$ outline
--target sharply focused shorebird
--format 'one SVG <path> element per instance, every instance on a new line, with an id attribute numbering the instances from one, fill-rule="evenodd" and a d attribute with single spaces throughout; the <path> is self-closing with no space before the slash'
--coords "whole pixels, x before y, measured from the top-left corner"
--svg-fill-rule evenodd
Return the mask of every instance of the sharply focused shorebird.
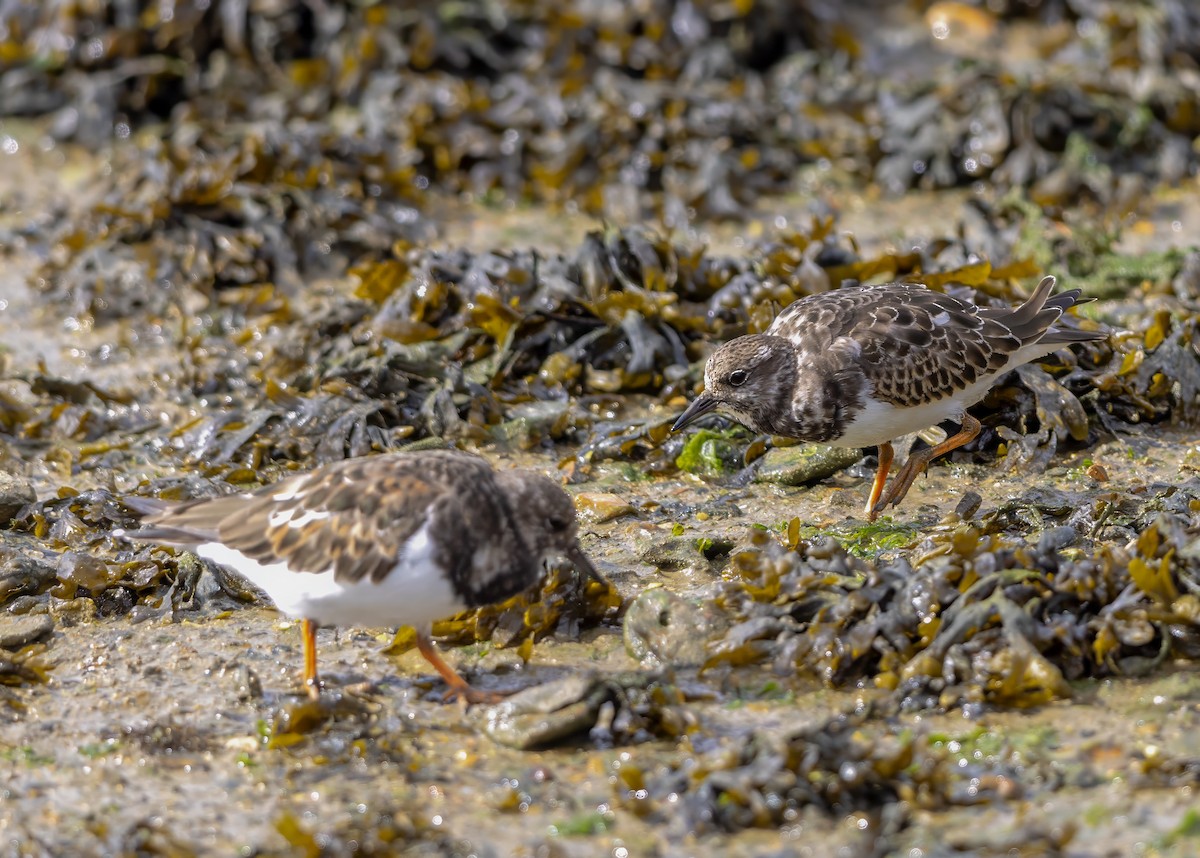
<path id="1" fill-rule="evenodd" d="M 518 470 L 496 471 L 481 458 L 461 452 L 446 450 L 378 455 L 334 463 L 246 493 L 181 503 L 129 496 L 122 502 L 144 516 L 142 530 L 116 534 L 131 539 L 184 547 L 243 576 L 264 591 L 280 611 L 303 622 L 304 682 L 314 700 L 319 694 L 316 654 L 317 624 L 349 626 L 410 626 L 416 630 L 419 650 L 450 687 L 446 698 L 457 696 L 468 702 L 491 702 L 499 696 L 474 689 L 439 655 L 431 639 L 431 624 L 466 609 L 501 602 L 539 583 L 543 559 L 561 554 L 593 579 L 598 575 L 578 544 L 575 508 L 565 490 L 544 474 Z"/>
<path id="2" fill-rule="evenodd" d="M 931 460 L 969 442 L 979 434 L 980 422 L 967 413 L 1006 372 L 1070 344 L 1103 339 L 1106 333 L 1055 326 L 1065 310 L 1087 301 L 1076 288 L 1052 296 L 1055 278 L 1047 275 L 1026 302 L 1016 308 L 990 309 L 909 282 L 852 287 L 807 296 L 786 307 L 765 333 L 738 337 L 716 349 L 705 367 L 705 389 L 673 424 L 674 431 L 716 409 L 757 432 L 853 448 L 878 446 L 878 467 L 866 507 L 866 517 L 873 522 L 887 504 L 898 504 Z M 884 492 L 894 453 L 892 441 L 943 422 L 956 421 L 961 430 L 937 445 L 913 452 Z"/>

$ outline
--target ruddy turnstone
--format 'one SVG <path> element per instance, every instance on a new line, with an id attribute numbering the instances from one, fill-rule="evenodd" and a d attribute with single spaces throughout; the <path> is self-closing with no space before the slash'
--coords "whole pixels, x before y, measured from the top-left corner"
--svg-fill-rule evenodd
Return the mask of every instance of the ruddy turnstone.
<path id="1" fill-rule="evenodd" d="M 538 583 L 544 557 L 564 554 L 583 574 L 598 576 L 577 542 L 575 509 L 566 491 L 547 476 L 527 471 L 494 471 L 483 459 L 463 452 L 441 450 L 407 454 L 402 452 L 343 461 L 287 478 L 249 493 L 171 504 L 155 499 L 129 497 L 123 502 L 144 516 L 142 529 L 118 536 L 185 547 L 210 560 L 229 567 L 265 591 L 280 611 L 303 622 L 305 684 L 311 697 L 319 697 L 315 635 L 318 624 L 415 627 L 420 651 L 450 687 L 447 697 L 459 696 L 469 702 L 489 702 L 499 696 L 474 689 L 437 653 L 430 636 L 432 622 L 471 608 L 502 601 Z"/>
<path id="2" fill-rule="evenodd" d="M 847 447 L 878 446 L 880 460 L 865 512 L 872 522 L 887 504 L 897 504 L 932 459 L 967 443 L 978 435 L 981 424 L 967 412 L 1004 373 L 1068 344 L 1105 338 L 1107 334 L 1054 326 L 1066 309 L 1086 301 L 1077 288 L 1051 296 L 1056 278 L 1047 275 L 1021 307 L 1000 309 L 983 307 L 909 282 L 844 288 L 801 298 L 784 310 L 765 333 L 739 337 L 721 346 L 710 356 L 705 368 L 705 389 L 673 424 L 674 431 L 714 410 L 722 411 L 754 431 Z M 894 453 L 891 441 L 948 420 L 960 423 L 960 431 L 936 445 L 911 454 L 887 490 L 883 491 Z"/>

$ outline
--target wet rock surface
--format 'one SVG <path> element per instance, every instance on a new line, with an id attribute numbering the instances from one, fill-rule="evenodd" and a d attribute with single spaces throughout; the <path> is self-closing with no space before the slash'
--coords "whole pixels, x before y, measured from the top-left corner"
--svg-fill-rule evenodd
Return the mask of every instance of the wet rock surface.
<path id="1" fill-rule="evenodd" d="M 835 474 L 861 459 L 861 452 L 855 449 L 817 445 L 799 445 L 791 447 L 775 448 L 767 451 L 761 458 L 754 478 L 759 481 L 791 486 L 805 485 Z"/>
<path id="2" fill-rule="evenodd" d="M 49 635 L 54 630 L 54 622 L 52 618 L 46 615 L 13 615 L 0 615 L 0 648 L 14 650 L 39 640 Z"/>
<path id="3" fill-rule="evenodd" d="M 727 616 L 715 609 L 711 600 L 691 600 L 665 589 L 657 589 L 644 592 L 631 602 L 625 612 L 622 628 L 626 653 L 645 667 L 698 668 L 708 660 L 708 644 L 724 632 L 728 624 Z"/>
<path id="4" fill-rule="evenodd" d="M 486 713 L 485 733 L 499 744 L 518 749 L 540 748 L 586 734 L 590 743 L 600 747 L 635 744 L 660 736 L 676 735 L 684 731 L 687 722 L 683 710 L 674 713 L 670 708 L 684 703 L 682 693 L 649 672 L 600 677 L 594 674 L 580 674 L 527 689 L 491 707 Z"/>
<path id="5" fill-rule="evenodd" d="M 27 480 L 4 471 L 0 471 L 0 526 L 5 526 L 25 505 L 35 501 L 36 497 L 32 483 Z"/>

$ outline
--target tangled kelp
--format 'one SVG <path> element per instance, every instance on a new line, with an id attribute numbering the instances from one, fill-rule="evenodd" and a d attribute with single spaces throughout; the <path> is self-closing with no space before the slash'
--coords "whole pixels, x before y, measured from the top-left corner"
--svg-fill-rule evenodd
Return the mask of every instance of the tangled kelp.
<path id="1" fill-rule="evenodd" d="M 1158 484 L 1085 504 L 1070 493 L 1037 488 L 966 523 L 953 516 L 923 538 L 860 557 L 849 534 L 803 537 L 796 521 L 782 538 L 760 529 L 731 558 L 736 577 L 722 586 L 715 602 L 738 622 L 712 639 L 706 671 L 719 674 L 723 665 L 769 664 L 777 675 L 813 674 L 828 684 L 864 688 L 855 707 L 782 736 L 765 730 L 659 773 L 647 783 L 647 807 L 688 831 L 798 825 L 809 808 L 864 816 L 884 843 L 913 822 L 913 811 L 1029 800 L 1039 791 L 1104 782 L 1103 761 L 1085 755 L 1057 760 L 1052 732 L 1043 738 L 976 726 L 957 736 L 931 731 L 902 716 L 905 711 L 957 710 L 976 717 L 988 707 L 1037 707 L 1072 696 L 1080 678 L 1145 675 L 1174 660 L 1200 657 L 1200 574 L 1195 547 L 1200 533 L 1200 481 L 1192 477 L 1178 485 Z M 1140 786 L 1195 785 L 1200 774 L 1194 755 L 1150 745 L 1133 776 Z M 1072 825 L 1021 833 L 1021 846 L 1044 839 L 1054 850 L 1073 840 L 1078 828 Z M 682 821 L 661 802 L 666 795 L 681 796 Z M 963 848 L 985 844 L 987 837 L 963 835 Z M 1036 512 L 1040 536 L 1021 511 Z"/>
<path id="2" fill-rule="evenodd" d="M 519 594 L 504 602 L 469 611 L 433 624 L 433 633 L 440 639 L 457 645 L 489 640 L 498 647 L 517 646 L 527 659 L 534 642 L 552 632 L 567 640 L 578 638 L 582 627 L 613 619 L 621 606 L 621 598 L 610 582 L 596 580 L 581 575 L 572 567 L 559 564 L 550 567 L 548 576 L 537 591 Z M 417 646 L 414 629 L 405 627 L 398 632 L 387 652 L 399 655 Z"/>
<path id="3" fill-rule="evenodd" d="M 825 3 L 683 4 L 662 0 L 613 10 L 590 4 L 374 4 L 322 9 L 288 2 L 224 13 L 204 2 L 178 2 L 140 14 L 106 15 L 103 7 L 50 7 L 25 0 L 4 7 L 0 89 L 11 111 L 54 115 L 53 133 L 92 142 L 165 120 L 167 137 L 220 164 L 230 145 L 212 130 L 245 122 L 271 127 L 279 149 L 312 149 L 312 156 L 289 172 L 318 184 L 349 166 L 360 190 L 354 209 L 380 196 L 418 199 L 426 188 L 579 202 L 593 210 L 643 204 L 662 191 L 665 209 L 720 216 L 740 215 L 760 194 L 783 191 L 803 162 L 837 163 L 892 189 L 919 183 L 941 187 L 984 179 L 1032 187 L 1036 196 L 1054 205 L 1088 192 L 1107 201 L 1131 194 L 1112 177 L 1113 166 L 1129 166 L 1172 182 L 1196 165 L 1189 141 L 1200 129 L 1195 102 L 1199 23 L 1189 3 L 1171 0 L 1147 9 L 1128 2 L 1013 4 L 1001 12 L 952 13 L 959 4 L 933 4 L 924 23 L 910 10 L 888 14 Z M 929 51 L 898 50 L 881 31 L 916 30 Z M 1022 18 L 1032 18 L 1040 34 L 1027 61 Z M 230 187 L 212 181 L 213 201 Z M 272 174 L 269 169 L 251 172 L 253 182 Z"/>
<path id="4" fill-rule="evenodd" d="M 1106 780 L 1102 762 L 1090 758 L 1063 760 L 1054 751 L 1054 730 L 1032 735 L 1011 734 L 975 727 L 953 734 L 899 728 L 887 705 L 868 704 L 782 737 L 754 736 L 749 742 L 709 754 L 649 780 L 645 812 L 662 812 L 662 823 L 687 832 L 799 825 L 812 807 L 857 818 L 873 831 L 878 855 L 922 812 L 1017 803 L 1063 787 L 1087 787 Z M 955 852 L 1032 851 L 1036 854 L 1059 854 L 1080 832 L 1076 821 L 1055 820 L 1051 823 L 1034 823 L 1015 834 L 972 830 L 971 825 L 947 834 Z M 1194 758 L 1178 757 L 1152 749 L 1132 777 L 1139 787 L 1192 786 L 1200 779 L 1200 767 Z M 678 806 L 663 814 L 662 796 L 681 796 Z"/>
<path id="5" fill-rule="evenodd" d="M 1057 13 L 1095 36 L 1086 84 L 1061 79 L 1055 67 L 998 76 L 987 62 L 945 84 L 993 93 L 986 99 L 940 99 L 876 73 L 858 81 L 854 68 L 900 60 L 874 43 L 858 14 L 805 4 L 803 15 L 773 7 L 703 9 L 658 3 L 605 15 L 589 9 L 355 6 L 327 19 L 288 5 L 249 10 L 237 28 L 205 4 L 180 3 L 133 19 L 16 3 L 5 9 L 5 88 L 36 78 L 50 95 L 20 103 L 27 112 L 59 110 L 55 133 L 89 139 L 111 125 L 131 139 L 114 150 L 96 202 L 8 232 L 6 243 L 28 243 L 43 256 L 36 285 L 83 324 L 148 317 L 180 335 L 187 358 L 163 383 L 167 397 L 203 402 L 206 415 L 173 430 L 172 446 L 237 483 L 263 478 L 272 461 L 323 462 L 436 436 L 533 448 L 551 441 L 583 443 L 571 477 L 610 455 L 643 460 L 653 473 L 672 470 L 679 444 L 632 425 L 631 393 L 671 400 L 691 394 L 708 342 L 763 328 L 780 305 L 849 280 L 916 277 L 936 288 L 973 287 L 998 300 L 1013 300 L 1012 281 L 1061 267 L 1121 293 L 1185 275 L 1188 259 L 1166 255 L 1154 267 L 1098 265 L 1116 230 L 1084 229 L 1055 203 L 1083 189 L 1124 215 L 1115 169 L 1162 156 L 1172 177 L 1191 162 L 1183 141 L 1195 119 L 1180 107 L 1193 77 L 1164 72 L 1187 68 L 1196 53 L 1181 4 L 1137 17 L 1120 3 L 1028 13 L 1055 27 Z M 426 250 L 428 194 L 433 190 L 584 200 L 661 191 L 661 210 L 735 215 L 811 157 L 855 165 L 889 187 L 911 175 L 935 184 L 1002 175 L 1029 192 L 975 201 L 988 227 L 980 238 L 936 238 L 914 250 L 863 257 L 828 217 L 768 237 L 743 258 L 714 255 L 638 228 L 590 235 L 574 252 Z M 1031 367 L 986 402 L 985 433 L 965 454 L 1003 449 L 1011 466 L 1041 466 L 1064 443 L 1086 443 L 1088 412 L 1106 430 L 1187 410 L 1199 389 L 1194 323 L 1169 317 L 1057 367 L 1054 379 Z M 28 441 L 84 440 L 88 468 L 102 465 L 132 429 L 154 420 L 105 390 L 76 388 L 66 411 L 54 407 L 56 378 L 26 373 L 47 408 L 5 402 L 0 420 Z M 1166 79 L 1150 112 L 1101 58 Z M 313 304 L 304 282 L 349 270 L 359 284 L 353 301 L 334 294 Z M 758 459 L 763 443 L 729 447 L 726 468 Z M 1039 47 L 1048 57 L 1072 57 L 1080 46 L 1057 36 Z M 1023 16 L 977 12 L 991 31 Z M 166 117 L 154 134 L 138 124 Z"/>
<path id="6" fill-rule="evenodd" d="M 52 134 L 90 140 L 114 130 L 128 142 L 114 149 L 95 202 L 7 232 L 5 244 L 29 243 L 44 259 L 35 283 L 69 312 L 86 320 L 162 317 L 167 332 L 181 326 L 190 359 L 172 381 L 224 410 L 177 438 L 194 460 L 252 468 L 276 458 L 323 461 L 433 435 L 534 446 L 546 439 L 585 441 L 595 411 L 610 411 L 616 394 L 690 394 L 704 340 L 763 328 L 777 306 L 850 279 L 917 276 L 939 289 L 957 282 L 1011 300 L 1011 280 L 1058 267 L 1128 291 L 1139 267 L 1100 271 L 1092 260 L 1111 246 L 1113 230 L 1075 229 L 1051 243 L 1031 236 L 1031 224 L 1078 223 L 1057 204 L 1085 189 L 1120 216 L 1132 191 L 1113 176 L 1131 165 L 1172 179 L 1189 169 L 1195 29 L 1187 5 L 1173 2 L 1141 15 L 1119 2 L 967 13 L 950 3 L 928 11 L 935 39 L 954 46 L 956 25 L 1003 40 L 1028 15 L 1055 32 L 1036 49 L 1071 65 L 1070 80 L 1053 63 L 1009 68 L 1005 51 L 985 52 L 969 72 L 937 63 L 923 75 L 857 74 L 905 60 L 874 40 L 875 20 L 815 3 L 715 9 L 659 3 L 607 13 L 588 7 L 355 7 L 324 15 L 287 3 L 226 17 L 206 4 L 178 3 L 136 17 L 18 2 L 3 11 L 1 87 L 20 113 L 57 112 Z M 1029 191 L 977 202 L 990 231 L 978 242 L 940 237 L 916 250 L 864 258 L 824 220 L 770 237 L 744 259 L 715 256 L 637 229 L 589 236 L 574 255 L 424 250 L 429 191 L 441 190 L 585 202 L 652 193 L 663 213 L 741 214 L 761 192 L 780 191 L 801 160 L 846 164 L 886 186 L 1002 178 Z M 1078 397 L 1099 381 L 1098 421 L 1159 419 L 1193 398 L 1195 338 L 1185 324 L 1160 342 L 1122 343 L 1119 366 L 1104 351 L 1087 354 L 1062 383 Z M 1028 391 L 992 422 L 1034 431 L 1003 434 L 1011 464 L 1046 459 L 1064 440 L 1083 441 L 1082 409 L 1060 387 L 1029 369 L 1021 376 Z M 138 423 L 83 391 L 50 428 L 16 402 L 2 413 L 5 424 L 40 437 L 101 438 L 106 425 Z M 349 269 L 359 280 L 358 301 L 304 306 L 302 283 Z M 1152 280 L 1161 285 L 1187 266 L 1183 258 L 1163 258 Z M 1152 76 L 1163 85 L 1149 88 L 1112 68 Z M 922 88 L 950 68 L 937 99 Z M 1088 40 L 1055 30 L 1069 23 Z M 195 317 L 197 293 L 208 306 Z"/>
<path id="7" fill-rule="evenodd" d="M 997 268 L 982 262 L 929 274 L 951 250 L 862 258 L 832 236 L 830 222 L 767 239 L 747 260 L 710 256 L 638 229 L 590 235 L 575 255 L 399 249 L 391 258 L 355 268 L 360 284 L 356 301 L 321 298 L 304 308 L 262 289 L 222 296 L 205 328 L 188 334 L 183 344 L 190 351 L 187 372 L 163 381 L 172 386 L 187 383 L 186 396 L 225 400 L 225 409 L 175 430 L 175 442 L 194 462 L 255 468 L 274 459 L 325 461 L 407 443 L 428 435 L 531 446 L 550 440 L 584 440 L 590 458 L 653 450 L 668 441 L 663 424 L 645 430 L 632 423 L 596 421 L 597 412 L 619 414 L 629 393 L 655 394 L 664 400 L 690 394 L 711 337 L 727 338 L 762 325 L 780 304 L 811 292 L 811 275 L 791 262 L 818 246 L 811 265 L 829 281 L 891 274 L 954 290 L 963 281 L 1012 301 L 1017 295 L 1010 278 L 1028 270 L 1026 263 Z M 1145 336 L 1092 347 L 1058 369 L 1062 383 L 1031 367 L 1015 377 L 1024 384 L 994 391 L 985 425 L 1014 426 L 1029 433 L 1021 449 L 1047 456 L 1063 441 L 1087 439 L 1084 407 L 1126 421 L 1163 419 L 1188 399 L 1195 386 L 1193 324 L 1158 320 Z M 63 432 L 96 443 L 107 428 L 146 425 L 133 404 L 123 411 L 119 395 L 81 388 L 69 413 L 54 412 L 53 425 L 25 405 L 8 421 L 32 439 Z M 995 434 L 987 431 L 978 444 L 995 446 Z M 43 375 L 29 381 L 52 394 Z"/>
<path id="8" fill-rule="evenodd" d="M 852 553 L 831 535 L 795 541 L 791 550 L 764 531 L 755 531 L 751 545 L 731 557 L 738 576 L 717 599 L 739 621 L 716 643 L 708 664 L 768 662 L 785 675 L 802 669 L 834 685 L 863 680 L 895 691 L 899 704 L 918 708 L 995 703 L 1028 707 L 1070 695 L 1069 681 L 1082 677 L 1139 674 L 1171 657 L 1196 658 L 1200 653 L 1200 572 L 1191 548 L 1200 529 L 1200 482 L 1193 478 L 1177 486 L 1161 485 L 1144 494 L 1082 504 L 1078 498 L 1039 489 L 987 513 L 977 522 L 941 526 L 912 549 L 865 558 Z M 1034 543 L 1027 540 L 1023 528 L 1013 528 L 1013 512 L 1036 507 L 1046 529 Z M 1116 525 L 1135 535 L 1126 547 L 1095 539 L 1098 531 Z"/>
<path id="9" fill-rule="evenodd" d="M 186 306 L 189 293 L 264 285 L 293 296 L 305 282 L 383 259 L 390 248 L 429 238 L 434 194 L 551 201 L 627 220 L 651 214 L 680 229 L 693 217 L 745 217 L 763 195 L 788 191 L 803 163 L 851 170 L 889 189 L 974 182 L 1025 189 L 1020 200 L 1076 227 L 1078 212 L 1062 210 L 1066 202 L 1092 199 L 1116 222 L 1135 207 L 1143 188 L 1129 170 L 1173 182 L 1195 170 L 1197 31 L 1194 11 L 1178 0 L 1143 15 L 1126 2 L 1037 6 L 1050 36 L 1036 46 L 1045 62 L 1023 65 L 1000 49 L 964 69 L 951 54 L 920 73 L 907 69 L 913 55 L 877 41 L 875 18 L 817 2 L 703 6 L 659 2 L 607 12 L 590 6 L 458 4 L 403 9 L 380 3 L 317 13 L 304 4 L 285 3 L 224 15 L 208 3 L 177 2 L 136 16 L 19 0 L 0 10 L 0 92 L 11 113 L 52 116 L 51 136 L 82 140 L 119 139 L 89 203 L 0 235 L 0 245 L 29 244 L 45 260 L 38 282 L 73 312 L 102 319 Z M 803 273 L 805 294 L 849 275 L 817 247 L 798 260 L 767 253 L 761 274 Z M 999 42 L 1018 39 L 1019 10 L 988 18 Z M 389 270 L 368 271 L 370 282 L 394 278 L 400 252 Z M 1012 246 L 978 248 L 987 259 L 1005 256 Z M 629 247 L 636 261 L 656 267 L 644 247 Z M 723 287 L 740 267 L 715 266 Z M 926 28 L 901 14 L 896 27 Z M 425 329 L 405 318 L 408 337 Z M 1068 22 L 1088 39 L 1071 39 Z M 586 283 L 591 261 L 580 259 Z"/>
<path id="10" fill-rule="evenodd" d="M 828 220 L 814 220 L 808 229 L 773 233 L 741 259 L 708 254 L 639 228 L 591 234 L 574 253 L 436 251 L 403 245 L 355 269 L 358 286 L 352 299 L 330 290 L 294 300 L 267 286 L 219 290 L 204 317 L 188 317 L 179 342 L 183 371 L 158 374 L 156 397 L 168 410 L 106 384 L 64 381 L 43 371 L 21 369 L 10 376 L 25 383 L 30 396 L 11 399 L 3 423 L 13 442 L 63 474 L 104 472 L 136 456 L 159 468 L 182 467 L 191 475 L 152 482 L 144 491 L 178 497 L 209 495 L 275 479 L 295 468 L 411 445 L 461 443 L 532 449 L 572 443 L 577 449 L 563 464 L 566 478 L 583 482 L 597 462 L 621 459 L 647 475 L 703 470 L 712 480 L 740 479 L 776 460 L 766 440 L 741 432 L 691 438 L 668 433 L 674 409 L 661 407 L 690 395 L 712 341 L 758 328 L 779 304 L 836 281 L 884 276 L 921 279 L 934 288 L 964 291 L 969 283 L 980 300 L 1003 304 L 1017 296 L 1013 278 L 1029 272 L 1029 263 L 945 265 L 966 251 L 954 241 L 907 253 L 862 257 Z M 1012 373 L 976 410 L 986 429 L 959 457 L 1006 455 L 1008 464 L 1040 470 L 1060 446 L 1085 444 L 1131 424 L 1187 416 L 1197 388 L 1196 323 L 1179 300 L 1177 317 L 1159 312 L 1136 322 L 1146 327 Z M 78 492 L 65 481 L 59 497 L 30 505 L 16 520 L 17 527 L 72 552 L 86 545 L 106 551 L 108 527 L 127 524 L 107 490 Z M 80 563 L 61 574 L 56 585 L 99 596 L 104 613 L 122 613 L 177 581 L 174 565 L 159 556 L 122 557 L 116 563 Z M 440 631 L 462 642 L 496 635 L 515 644 L 556 627 L 557 611 L 535 615 L 518 605 Z M 615 607 L 612 594 L 568 602 L 564 615 L 571 621 L 595 622 Z M 126 312 L 141 314 L 149 307 L 128 305 Z M 553 586 L 542 595 L 557 604 Z"/>

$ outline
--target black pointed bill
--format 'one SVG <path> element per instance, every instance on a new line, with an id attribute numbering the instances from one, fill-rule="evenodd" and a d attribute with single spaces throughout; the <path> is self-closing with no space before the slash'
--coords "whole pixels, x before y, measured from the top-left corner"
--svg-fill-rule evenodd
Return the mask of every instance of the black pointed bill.
<path id="1" fill-rule="evenodd" d="M 597 571 L 590 560 L 577 543 L 565 552 L 567 559 L 575 566 L 577 570 L 593 580 L 603 584 L 608 584 L 607 580 Z"/>
<path id="2" fill-rule="evenodd" d="M 704 415 L 716 410 L 719 404 L 716 399 L 702 393 L 688 407 L 673 424 L 671 431 L 675 432 Z"/>

